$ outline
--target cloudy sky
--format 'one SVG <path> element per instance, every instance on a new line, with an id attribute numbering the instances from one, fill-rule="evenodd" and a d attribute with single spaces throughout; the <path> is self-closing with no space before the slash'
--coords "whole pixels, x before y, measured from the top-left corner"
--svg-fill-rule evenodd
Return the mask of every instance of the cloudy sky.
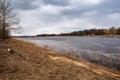
<path id="1" fill-rule="evenodd" d="M 45 33 L 54 33 L 69 32 L 79 30 L 94 28 L 107 28 L 113 26 L 119 27 L 120 25 L 120 0 L 11 0 L 13 5 L 15 6 L 15 9 L 18 13 L 18 15 L 20 19 L 20 24 L 22 27 L 23 28 L 19 31 L 22 33 L 13 33 L 13 35 L 33 35 Z"/>

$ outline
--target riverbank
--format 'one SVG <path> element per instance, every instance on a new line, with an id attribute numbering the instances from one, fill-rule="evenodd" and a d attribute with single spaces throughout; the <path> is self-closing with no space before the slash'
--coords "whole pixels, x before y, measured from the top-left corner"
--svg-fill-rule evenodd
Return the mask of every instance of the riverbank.
<path id="1" fill-rule="evenodd" d="M 82 80 L 80 79 L 85 80 L 120 80 L 120 73 L 116 73 L 115 71 L 109 69 L 94 65 L 95 64 L 88 63 L 81 60 L 81 61 L 75 59 L 70 57 L 61 55 L 56 52 L 40 47 L 35 45 L 31 43 L 13 39 L 9 40 L 8 40 L 3 43 L 0 43 L 0 80 Z M 12 51 L 13 52 L 9 52 L 8 49 L 9 47 Z"/>

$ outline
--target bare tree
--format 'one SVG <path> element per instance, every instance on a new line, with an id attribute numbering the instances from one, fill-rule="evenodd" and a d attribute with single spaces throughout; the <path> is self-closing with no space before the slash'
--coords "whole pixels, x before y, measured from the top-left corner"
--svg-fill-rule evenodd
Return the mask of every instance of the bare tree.
<path id="1" fill-rule="evenodd" d="M 111 27 L 109 30 L 109 35 L 114 35 L 118 32 L 117 31 L 115 27 Z"/>
<path id="2" fill-rule="evenodd" d="M 0 27 L 2 30 L 2 38 L 3 42 L 5 39 L 5 35 L 6 33 L 4 32 L 8 31 L 8 33 L 11 29 L 15 29 L 11 27 L 13 26 L 11 25 L 15 25 L 18 24 L 18 21 L 16 13 L 14 12 L 14 8 L 11 3 L 10 0 L 0 0 Z"/>

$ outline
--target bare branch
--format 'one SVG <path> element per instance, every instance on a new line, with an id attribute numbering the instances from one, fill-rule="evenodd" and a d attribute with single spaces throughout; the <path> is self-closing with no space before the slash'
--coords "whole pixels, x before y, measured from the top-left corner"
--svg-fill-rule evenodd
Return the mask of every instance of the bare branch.
<path id="1" fill-rule="evenodd" d="M 16 29 L 12 28 L 12 25 L 16 25 L 20 22 L 19 21 L 17 17 L 17 15 L 14 11 L 14 7 L 12 6 L 10 1 L 8 0 L 0 0 L 0 30 L 4 32 L 3 33 L 2 36 L 3 34 L 3 41 L 5 36 L 4 37 L 6 29 L 9 33 L 11 30 L 16 30 L 17 28 Z M 3 30 L 1 30 L 1 29 L 2 29 Z M 0 33 L 0 35 L 1 35 L 1 34 Z"/>

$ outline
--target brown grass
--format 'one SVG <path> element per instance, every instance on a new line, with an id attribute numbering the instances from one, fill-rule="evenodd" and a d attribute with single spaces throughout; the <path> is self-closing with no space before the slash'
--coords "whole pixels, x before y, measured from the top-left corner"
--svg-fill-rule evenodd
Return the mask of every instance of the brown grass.
<path id="1" fill-rule="evenodd" d="M 102 54 L 97 53 L 93 53 L 89 51 L 87 55 L 88 56 L 84 56 L 84 54 L 82 54 L 81 55 L 80 50 L 72 48 L 70 43 L 69 42 L 68 40 L 65 45 L 59 47 L 63 49 L 64 50 L 60 53 L 63 53 L 64 56 L 68 56 L 73 58 L 73 57 L 77 59 L 86 61 L 96 64 L 96 65 L 106 67 L 111 69 L 117 72 L 120 72 L 120 59 L 116 58 L 118 59 L 114 58 L 113 57 L 113 56 L 109 54 L 109 56 L 108 57 Z M 117 49 L 119 50 L 119 46 Z M 48 44 L 47 46 L 49 46 Z M 47 48 L 46 46 L 45 48 Z M 50 49 L 49 47 L 48 49 Z M 118 54 L 117 56 L 119 56 Z"/>
<path id="2" fill-rule="evenodd" d="M 45 48 L 39 47 L 31 43 L 21 41 L 13 39 L 12 40 L 8 40 L 3 43 L 0 43 L 0 80 L 120 80 L 120 76 L 119 73 L 115 73 L 114 71 L 101 67 L 85 62 L 76 60 L 76 59 L 61 55 L 56 53 L 56 52 L 49 50 Z M 12 54 L 6 50 L 9 48 L 11 49 L 15 52 Z"/>

